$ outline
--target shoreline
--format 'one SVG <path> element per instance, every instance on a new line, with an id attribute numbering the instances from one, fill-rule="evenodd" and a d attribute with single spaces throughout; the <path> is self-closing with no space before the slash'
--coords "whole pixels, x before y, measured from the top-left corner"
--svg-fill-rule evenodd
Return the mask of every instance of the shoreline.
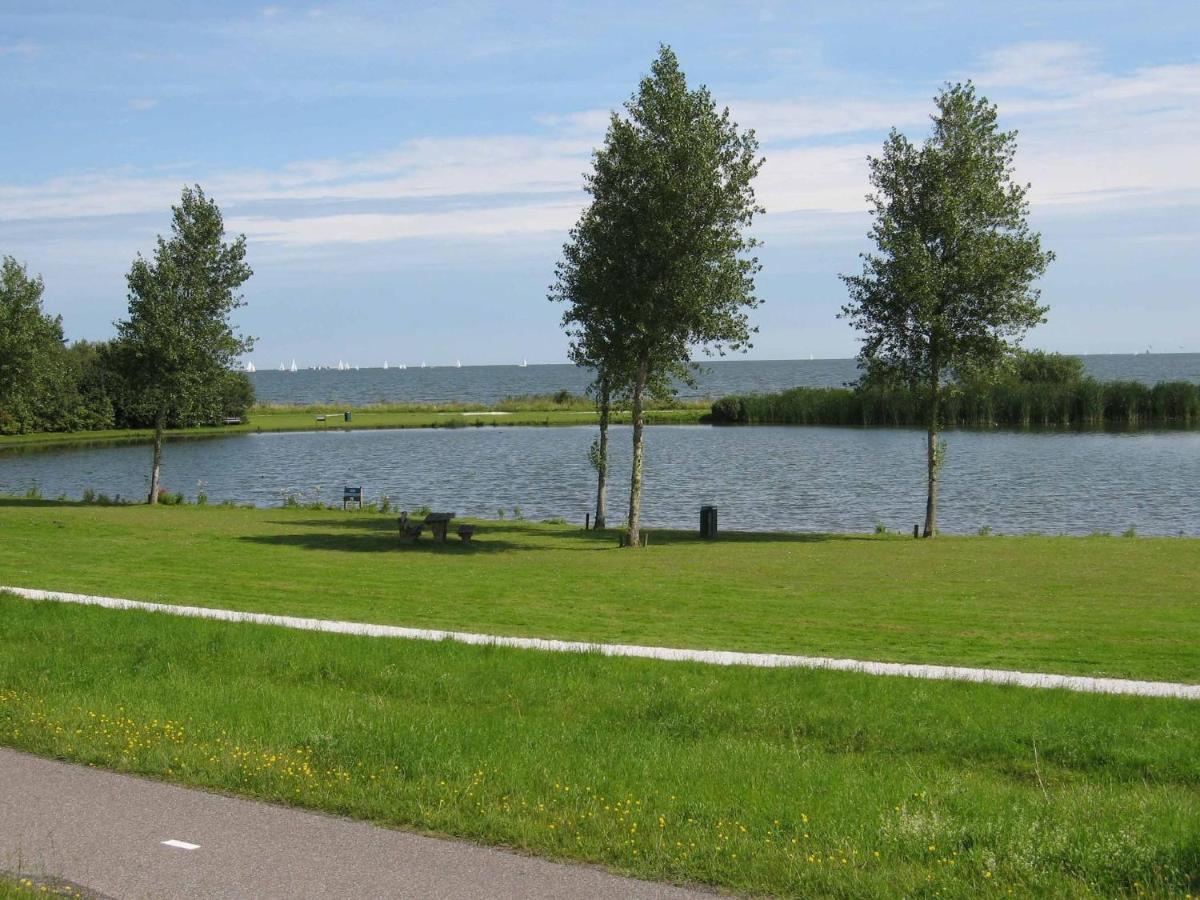
<path id="1" fill-rule="evenodd" d="M 363 406 L 338 405 L 337 411 L 316 412 L 319 407 L 308 405 L 255 407 L 247 414 L 246 421 L 236 425 L 209 425 L 166 430 L 164 437 L 169 442 L 212 439 L 251 434 L 342 432 L 378 430 L 454 429 L 500 427 L 553 428 L 598 424 L 595 410 L 574 408 L 501 410 L 496 408 L 456 406 L 409 408 L 402 404 L 379 404 Z M 152 429 L 108 429 L 95 431 L 45 432 L 0 436 L 0 458 L 10 452 L 64 449 L 78 447 L 109 447 L 145 445 L 153 441 Z M 855 430 L 923 430 L 921 426 L 905 424 L 853 424 L 750 422 L 743 423 L 713 422 L 710 407 L 685 405 L 645 410 L 646 426 L 707 425 L 724 428 L 841 428 Z M 1168 424 L 1130 425 L 1108 422 L 1101 426 L 1075 425 L 1036 425 L 944 426 L 942 432 L 1002 432 L 1018 434 L 1100 435 L 1107 434 L 1185 434 L 1200 431 L 1200 427 Z M 609 423 L 618 427 L 631 425 L 630 411 L 613 411 Z M 342 418 L 346 411 L 352 413 L 349 423 Z M 317 421 L 318 414 L 326 417 L 324 422 Z"/>

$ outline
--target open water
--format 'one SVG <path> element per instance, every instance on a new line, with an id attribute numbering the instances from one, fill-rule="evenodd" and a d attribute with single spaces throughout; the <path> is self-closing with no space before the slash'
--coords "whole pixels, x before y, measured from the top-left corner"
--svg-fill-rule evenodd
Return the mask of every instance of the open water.
<path id="1" fill-rule="evenodd" d="M 549 394 L 562 390 L 582 394 L 591 378 L 587 371 L 566 363 L 557 365 L 436 367 L 368 368 L 347 371 L 302 369 L 297 372 L 259 371 L 250 376 L 260 402 L 286 404 L 334 404 L 359 405 L 381 402 L 462 402 L 490 404 L 509 396 Z M 681 397 L 718 397 L 733 394 L 774 392 L 796 386 L 835 387 L 854 381 L 859 375 L 854 359 L 752 361 L 729 359 L 703 362 L 695 386 L 679 385 Z M 1200 383 L 1200 353 L 1181 354 L 1093 355 L 1082 357 L 1087 372 L 1100 380 L 1135 380 L 1150 384 L 1163 380 L 1187 380 Z"/>
<path id="2" fill-rule="evenodd" d="M 169 443 L 164 458 L 164 487 L 193 497 L 202 490 L 210 499 L 277 507 L 290 494 L 303 501 L 338 501 L 344 485 L 363 485 L 368 501 L 386 495 L 401 509 L 424 505 L 472 516 L 512 515 L 515 507 L 530 519 L 561 517 L 581 524 L 593 501 L 594 477 L 586 456 L 596 430 L 591 427 L 525 428 L 480 426 L 448 429 L 245 435 Z M 660 426 L 648 428 L 644 519 L 649 526 L 697 527 L 700 504 L 717 504 L 721 529 L 869 531 L 878 523 L 905 532 L 922 518 L 924 502 L 924 435 L 918 430 L 787 427 Z M 973 533 L 985 526 L 998 533 L 1119 533 L 1133 527 L 1139 534 L 1200 535 L 1200 432 L 1111 434 L 982 432 L 948 432 L 948 457 L 942 483 L 941 526 L 948 533 Z M 45 496 L 79 497 L 85 489 L 139 500 L 146 491 L 150 452 L 147 446 L 125 446 L 0 454 L 0 493 L 21 494 L 35 486 Z M 613 428 L 612 522 L 622 521 L 629 476 L 629 428 Z"/>

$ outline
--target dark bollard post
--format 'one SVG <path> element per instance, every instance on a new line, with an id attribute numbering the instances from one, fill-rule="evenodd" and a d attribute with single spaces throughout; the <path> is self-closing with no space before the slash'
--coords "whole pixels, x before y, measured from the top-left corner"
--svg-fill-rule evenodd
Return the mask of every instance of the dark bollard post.
<path id="1" fill-rule="evenodd" d="M 591 530 L 590 521 L 590 512 L 585 513 L 585 530 Z"/>
<path id="2" fill-rule="evenodd" d="M 919 526 L 916 524 L 914 524 L 913 529 L 913 538 L 915 539 L 919 538 Z"/>

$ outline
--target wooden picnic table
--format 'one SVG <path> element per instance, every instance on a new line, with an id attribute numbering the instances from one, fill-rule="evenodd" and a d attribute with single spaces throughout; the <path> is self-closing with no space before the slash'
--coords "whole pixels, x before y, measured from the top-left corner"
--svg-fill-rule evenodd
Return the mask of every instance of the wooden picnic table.
<path id="1" fill-rule="evenodd" d="M 456 513 L 452 512 L 432 512 L 425 516 L 424 523 L 430 528 L 433 538 L 441 542 L 446 542 L 447 538 L 447 533 L 450 522 L 455 518 Z"/>

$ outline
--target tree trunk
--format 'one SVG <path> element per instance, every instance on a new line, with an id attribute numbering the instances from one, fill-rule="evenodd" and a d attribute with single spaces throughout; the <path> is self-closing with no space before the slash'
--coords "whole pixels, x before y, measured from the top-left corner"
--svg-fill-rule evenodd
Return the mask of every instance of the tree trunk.
<path id="1" fill-rule="evenodd" d="M 601 389 L 599 408 L 599 427 L 597 479 L 597 491 L 595 513 L 595 529 L 604 529 L 606 525 L 606 505 L 608 462 L 608 431 L 611 400 L 608 388 L 605 384 Z"/>
<path id="2" fill-rule="evenodd" d="M 927 503 L 923 537 L 930 538 L 936 535 L 937 527 L 936 521 L 937 515 L 938 485 L 940 474 L 939 448 L 938 447 L 940 394 L 939 385 L 935 384 L 932 391 L 930 414 L 928 420 L 927 443 Z"/>
<path id="3" fill-rule="evenodd" d="M 162 443 L 164 427 L 163 416 L 156 416 L 153 449 L 153 459 L 149 497 L 147 502 L 151 505 L 157 505 L 160 485 L 160 476 L 162 453 Z"/>
<path id="4" fill-rule="evenodd" d="M 647 376 L 647 365 L 644 360 L 638 367 L 632 393 L 633 450 L 629 510 L 629 536 L 628 545 L 632 547 L 640 547 L 640 509 L 642 494 L 643 470 L 643 444 L 644 422 L 643 397 Z"/>

